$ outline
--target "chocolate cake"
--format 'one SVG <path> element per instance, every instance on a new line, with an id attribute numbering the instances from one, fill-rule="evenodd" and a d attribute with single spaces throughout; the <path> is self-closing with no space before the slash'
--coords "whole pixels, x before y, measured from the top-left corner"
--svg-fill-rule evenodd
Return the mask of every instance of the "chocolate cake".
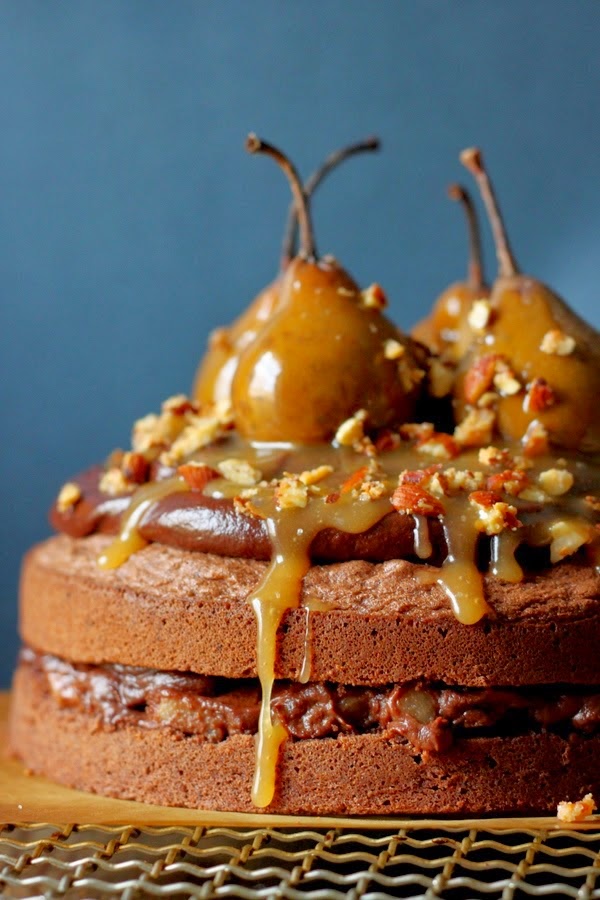
<path id="1" fill-rule="evenodd" d="M 384 317 L 385 295 L 376 284 L 363 292 L 331 257 L 317 259 L 305 191 L 291 163 L 275 148 L 251 137 L 248 149 L 274 156 L 290 177 L 300 224 L 301 251 L 236 323 L 213 338 L 190 398 L 175 396 L 134 425 L 131 447 L 64 484 L 50 515 L 58 534 L 28 552 L 21 580 L 20 625 L 24 644 L 15 676 L 10 729 L 11 747 L 29 769 L 74 787 L 152 803 L 227 810 L 356 815 L 547 812 L 600 788 L 597 762 L 600 743 L 599 415 L 594 400 L 600 380 L 598 335 L 541 283 L 518 273 L 479 153 L 468 150 L 462 158 L 479 182 L 497 236 L 500 274 L 491 291 L 483 284 L 475 240 L 468 284 L 449 289 L 410 339 Z"/>

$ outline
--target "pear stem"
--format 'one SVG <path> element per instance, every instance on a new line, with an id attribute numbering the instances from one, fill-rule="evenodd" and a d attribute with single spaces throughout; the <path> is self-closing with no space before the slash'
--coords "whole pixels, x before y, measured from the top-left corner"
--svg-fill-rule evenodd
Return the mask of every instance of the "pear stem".
<path id="1" fill-rule="evenodd" d="M 482 254 L 479 225 L 471 194 L 460 184 L 451 184 L 447 190 L 448 196 L 452 199 L 461 203 L 466 217 L 469 241 L 469 258 L 467 274 L 467 280 L 471 287 L 477 290 L 483 288 L 483 277 Z"/>
<path id="2" fill-rule="evenodd" d="M 317 255 L 311 219 L 306 195 L 296 168 L 285 154 L 274 146 L 250 133 L 246 141 L 246 150 L 250 153 L 263 153 L 273 158 L 280 166 L 288 178 L 294 199 L 300 230 L 301 246 L 300 255 L 307 260 L 314 261 Z"/>
<path id="3" fill-rule="evenodd" d="M 322 164 L 310 177 L 304 185 L 304 194 L 309 199 L 316 189 L 332 170 L 344 161 L 352 156 L 365 152 L 377 151 L 380 147 L 380 139 L 374 135 L 365 139 L 346 146 L 331 153 Z M 294 254 L 294 246 L 297 224 L 296 206 L 293 202 L 289 211 L 282 245 L 281 268 L 284 271 Z"/>
<path id="4" fill-rule="evenodd" d="M 478 185 L 487 211 L 495 242 L 500 275 L 504 277 L 515 275 L 519 272 L 509 241 L 504 223 L 491 181 L 486 171 L 481 152 L 478 148 L 469 148 L 462 151 L 460 155 L 460 161 L 473 175 Z"/>

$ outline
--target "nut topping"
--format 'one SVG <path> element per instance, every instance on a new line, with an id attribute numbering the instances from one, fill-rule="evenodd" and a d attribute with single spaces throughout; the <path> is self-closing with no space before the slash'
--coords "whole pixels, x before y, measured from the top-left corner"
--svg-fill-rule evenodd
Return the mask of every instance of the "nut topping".
<path id="1" fill-rule="evenodd" d="M 489 299 L 481 298 L 474 301 L 468 315 L 468 324 L 476 331 L 480 331 L 484 330 L 490 321 L 492 313 L 492 309 Z"/>
<path id="2" fill-rule="evenodd" d="M 496 419 L 496 415 L 494 411 L 489 409 L 475 409 L 470 411 L 467 415 L 456 427 L 454 431 L 454 438 L 462 447 L 475 447 L 483 444 L 487 444 L 491 441 Z"/>
<path id="3" fill-rule="evenodd" d="M 387 298 L 385 293 L 379 284 L 374 283 L 365 290 L 361 292 L 361 299 L 362 305 L 366 308 L 381 310 L 385 309 L 388 304 Z"/>
<path id="4" fill-rule="evenodd" d="M 222 476 L 229 481 L 244 486 L 250 486 L 254 485 L 260 481 L 262 477 L 262 473 L 257 469 L 250 465 L 247 461 L 239 459 L 232 458 L 221 461 L 217 467 Z"/>
<path id="5" fill-rule="evenodd" d="M 359 410 L 352 416 L 343 422 L 338 428 L 335 435 L 335 441 L 342 446 L 350 446 L 359 441 L 364 437 L 364 425 L 367 415 L 366 410 Z"/>
<path id="6" fill-rule="evenodd" d="M 560 496 L 568 492 L 572 487 L 574 483 L 574 477 L 570 472 L 564 469 L 554 468 L 541 472 L 538 478 L 538 482 L 543 490 L 552 497 Z"/>
<path id="7" fill-rule="evenodd" d="M 56 502 L 56 506 L 59 512 L 66 513 L 72 509 L 82 497 L 82 493 L 80 487 L 76 484 L 72 482 L 67 482 L 62 487 L 58 495 Z"/>
<path id="8" fill-rule="evenodd" d="M 525 412 L 540 412 L 554 405 L 556 401 L 555 393 L 549 384 L 542 378 L 535 378 L 531 383 L 528 388 L 527 394 L 523 402 L 523 408 Z"/>
<path id="9" fill-rule="evenodd" d="M 540 350 L 545 353 L 562 356 L 568 356 L 573 352 L 576 346 L 576 340 L 571 336 L 566 334 L 559 329 L 554 329 L 545 333 L 540 344 Z"/>
<path id="10" fill-rule="evenodd" d="M 214 479 L 220 477 L 220 472 L 209 466 L 196 462 L 191 462 L 178 467 L 178 474 L 182 476 L 187 482 L 193 491 L 202 491 L 209 482 Z"/>
<path id="11" fill-rule="evenodd" d="M 397 511 L 407 513 L 421 515 L 431 517 L 436 517 L 444 514 L 444 508 L 440 501 L 418 484 L 400 484 L 395 490 L 391 498 L 391 503 Z"/>
<path id="12" fill-rule="evenodd" d="M 469 501 L 476 509 L 479 515 L 475 525 L 479 530 L 490 536 L 499 534 L 506 529 L 515 530 L 522 525 L 516 515 L 517 511 L 515 507 L 499 500 L 498 495 L 491 491 L 476 491 L 469 495 Z"/>

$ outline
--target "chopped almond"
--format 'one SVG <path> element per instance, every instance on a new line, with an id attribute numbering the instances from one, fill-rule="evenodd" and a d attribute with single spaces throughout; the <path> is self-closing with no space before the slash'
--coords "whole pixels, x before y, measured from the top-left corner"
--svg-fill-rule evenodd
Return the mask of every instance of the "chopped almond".
<path id="1" fill-rule="evenodd" d="M 444 476 L 445 488 L 447 494 L 454 494 L 462 492 L 472 492 L 482 489 L 485 483 L 485 477 L 483 473 L 479 471 L 473 471 L 465 469 L 457 469 L 453 467 L 449 467 L 444 472 L 438 474 Z"/>
<path id="2" fill-rule="evenodd" d="M 231 458 L 222 461 L 217 464 L 217 468 L 224 478 L 236 484 L 244 486 L 251 486 L 259 482 L 262 477 L 262 473 L 245 460 L 235 458 Z"/>
<path id="3" fill-rule="evenodd" d="M 233 503 L 235 511 L 239 514 L 264 519 L 265 515 L 253 505 L 250 498 L 244 497 L 241 494 L 233 498 Z"/>
<path id="4" fill-rule="evenodd" d="M 570 471 L 563 469 L 553 468 L 541 472 L 538 477 L 538 481 L 542 489 L 548 494 L 553 497 L 561 496 L 570 490 L 574 483 L 574 478 Z"/>
<path id="5" fill-rule="evenodd" d="M 398 373 L 403 389 L 408 393 L 412 392 L 423 380 L 426 375 L 425 370 L 407 363 L 405 359 L 400 359 L 398 369 Z"/>
<path id="6" fill-rule="evenodd" d="M 496 365 L 499 358 L 498 354 L 488 354 L 476 359 L 465 374 L 463 389 L 466 402 L 470 404 L 475 404 L 479 399 L 492 385 L 496 369 Z"/>
<path id="7" fill-rule="evenodd" d="M 161 407 L 163 412 L 170 412 L 176 415 L 183 415 L 188 412 L 197 413 L 199 408 L 184 394 L 180 394 L 178 395 L 174 395 L 163 402 Z"/>
<path id="8" fill-rule="evenodd" d="M 556 563 L 573 554 L 583 546 L 592 541 L 595 535 L 593 526 L 586 523 L 571 519 L 555 521 L 548 529 L 551 538 L 550 551 L 551 563 Z"/>
<path id="9" fill-rule="evenodd" d="M 333 472 L 333 467 L 330 465 L 322 465 L 311 470 L 307 470 L 301 473 L 299 477 L 301 482 L 307 485 L 314 485 L 321 481 Z"/>
<path id="10" fill-rule="evenodd" d="M 389 451 L 397 448 L 401 444 L 401 439 L 399 434 L 388 429 L 383 429 L 378 435 L 375 441 L 375 449 L 377 453 Z"/>
<path id="11" fill-rule="evenodd" d="M 56 502 L 57 510 L 61 513 L 65 513 L 73 509 L 73 508 L 83 496 L 79 485 L 73 482 L 67 482 L 62 487 L 58 495 Z"/>
<path id="12" fill-rule="evenodd" d="M 190 463 L 179 466 L 177 472 L 186 480 L 192 491 L 202 491 L 206 485 L 212 480 L 220 477 L 220 472 L 207 465 L 196 462 L 190 462 Z"/>
<path id="13" fill-rule="evenodd" d="M 384 357 L 389 360 L 396 360 L 402 358 L 405 354 L 405 347 L 398 341 L 394 339 L 387 339 L 384 344 Z"/>
<path id="14" fill-rule="evenodd" d="M 554 355 L 565 356 L 570 355 L 574 350 L 576 346 L 576 340 L 571 336 L 566 334 L 559 329 L 552 329 L 545 333 L 540 344 L 540 350 L 545 353 Z"/>
<path id="15" fill-rule="evenodd" d="M 303 483 L 297 475 L 287 473 L 279 482 L 275 492 L 276 502 L 278 509 L 303 508 L 307 506 L 308 500 L 308 486 Z"/>
<path id="16" fill-rule="evenodd" d="M 148 478 L 149 468 L 149 464 L 143 454 L 129 451 L 123 454 L 120 465 L 121 470 L 127 481 L 138 484 L 144 484 Z"/>
<path id="17" fill-rule="evenodd" d="M 480 464 L 489 467 L 509 464 L 511 460 L 511 455 L 509 450 L 505 448 L 498 448 L 494 446 L 488 446 L 479 450 L 478 459 Z"/>
<path id="18" fill-rule="evenodd" d="M 436 398 L 442 398 L 448 396 L 452 389 L 455 376 L 455 371 L 453 367 L 445 363 L 437 357 L 433 357 L 429 363 L 429 385 L 431 395 Z"/>
<path id="19" fill-rule="evenodd" d="M 167 410 L 159 416 L 155 414 L 150 414 L 134 422 L 132 437 L 132 447 L 135 452 L 143 453 L 153 448 L 171 444 L 178 436 L 185 426 L 185 417 Z"/>
<path id="20" fill-rule="evenodd" d="M 523 452 L 526 457 L 534 457 L 548 453 L 549 443 L 549 438 L 547 430 L 539 420 L 533 420 L 528 426 L 522 440 L 523 448 Z"/>
<path id="21" fill-rule="evenodd" d="M 491 440 L 496 419 L 496 415 L 494 411 L 490 409 L 476 409 L 470 411 L 467 415 L 456 427 L 454 431 L 454 437 L 458 444 L 465 447 L 474 447 L 485 444 L 489 444 Z"/>
<path id="22" fill-rule="evenodd" d="M 442 468 L 441 464 L 434 464 L 424 469 L 406 470 L 400 473 L 398 483 L 399 485 L 408 484 L 425 484 L 433 474 L 438 472 Z"/>
<path id="23" fill-rule="evenodd" d="M 416 447 L 417 452 L 430 455 L 439 459 L 449 460 L 454 458 L 459 455 L 460 449 L 456 441 L 451 435 L 440 432 L 432 432 L 427 438 L 421 439 L 417 442 Z"/>
<path id="24" fill-rule="evenodd" d="M 369 470 L 367 465 L 366 465 L 359 468 L 346 479 L 342 484 L 340 490 L 340 494 L 345 494 L 350 492 L 359 486 L 364 480 L 367 475 Z"/>
<path id="25" fill-rule="evenodd" d="M 188 415 L 185 419 L 186 423 L 184 428 L 173 442 L 170 448 L 161 454 L 160 459 L 165 465 L 176 465 L 184 461 L 187 457 L 213 442 L 223 434 L 221 421 L 215 416 Z"/>
<path id="26" fill-rule="evenodd" d="M 567 823 L 571 823 L 584 821 L 592 815 L 597 808 L 592 794 L 588 793 L 580 800 L 575 802 L 565 801 L 559 802 L 557 809 L 557 818 L 561 821 Z"/>
<path id="27" fill-rule="evenodd" d="M 522 386 L 515 376 L 509 371 L 499 371 L 494 377 L 493 382 L 495 387 L 502 396 L 512 396 L 517 394 L 521 391 Z"/>
<path id="28" fill-rule="evenodd" d="M 533 504 L 543 505 L 549 501 L 549 497 L 539 486 L 533 485 L 529 485 L 522 490 L 519 494 L 519 498 L 529 503 L 535 503 Z"/>
<path id="29" fill-rule="evenodd" d="M 372 501 L 380 499 L 386 491 L 386 487 L 385 483 L 379 480 L 367 480 L 362 483 L 358 496 L 359 501 Z"/>
<path id="30" fill-rule="evenodd" d="M 381 310 L 386 308 L 388 304 L 387 298 L 385 293 L 379 284 L 375 283 L 361 292 L 361 300 L 363 307 Z"/>
<path id="31" fill-rule="evenodd" d="M 525 412 L 540 412 L 552 406 L 556 401 L 556 397 L 554 391 L 544 378 L 535 378 L 528 387 L 527 393 L 523 403 L 523 408 Z"/>
<path id="32" fill-rule="evenodd" d="M 127 480 L 120 468 L 110 468 L 104 473 L 100 479 L 98 487 L 101 492 L 113 496 L 132 492 L 136 486 Z"/>
<path id="33" fill-rule="evenodd" d="M 481 298 L 474 301 L 468 315 L 468 320 L 470 327 L 477 331 L 481 331 L 486 328 L 490 321 L 492 313 L 492 309 L 489 299 Z"/>
<path id="34" fill-rule="evenodd" d="M 424 422 L 422 423 L 405 423 L 400 426 L 399 431 L 403 438 L 409 440 L 425 440 L 434 433 L 434 427 L 432 423 L 428 422 Z"/>
<path id="35" fill-rule="evenodd" d="M 359 410 L 352 416 L 343 422 L 338 428 L 335 435 L 335 440 L 342 446 L 351 446 L 364 437 L 364 423 L 367 417 L 367 410 Z"/>
<path id="36" fill-rule="evenodd" d="M 515 507 L 499 500 L 497 494 L 491 491 L 476 491 L 469 495 L 469 501 L 477 510 L 479 516 L 475 526 L 481 531 L 490 536 L 499 534 L 506 529 L 515 530 L 523 524 L 518 520 Z"/>
<path id="37" fill-rule="evenodd" d="M 494 474 L 487 478 L 487 486 L 489 490 L 499 493 L 503 491 L 511 495 L 519 496 L 522 491 L 529 486 L 529 479 L 525 472 L 521 470 L 504 470 L 503 472 Z"/>
<path id="38" fill-rule="evenodd" d="M 443 515 L 444 508 L 440 501 L 418 484 L 400 484 L 395 490 L 391 498 L 391 502 L 395 509 L 401 512 L 432 517 Z"/>
<path id="39" fill-rule="evenodd" d="M 478 408 L 489 408 L 494 406 L 498 401 L 500 396 L 497 392 L 493 391 L 485 391 L 478 400 L 476 404 Z"/>

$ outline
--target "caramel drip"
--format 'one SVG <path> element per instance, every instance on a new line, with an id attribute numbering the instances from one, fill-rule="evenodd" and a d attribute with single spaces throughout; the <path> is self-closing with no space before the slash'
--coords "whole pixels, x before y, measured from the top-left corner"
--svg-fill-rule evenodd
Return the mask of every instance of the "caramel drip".
<path id="1" fill-rule="evenodd" d="M 464 625 L 474 624 L 491 610 L 485 599 L 483 579 L 476 565 L 477 546 L 479 535 L 476 525 L 477 515 L 469 506 L 463 497 L 448 502 L 443 524 L 449 554 L 443 564 L 438 581 L 445 591 L 449 599 L 456 618 Z"/>
<path id="2" fill-rule="evenodd" d="M 153 504 L 167 496 L 176 492 L 189 490 L 189 486 L 183 478 L 175 477 L 156 482 L 150 483 L 138 489 L 132 502 L 124 515 L 118 537 L 114 540 L 99 558 L 98 563 L 101 568 L 108 569 L 117 568 L 136 552 L 146 546 L 148 542 L 140 535 L 138 527 L 144 515 Z"/>
<path id="3" fill-rule="evenodd" d="M 501 534 L 493 536 L 491 540 L 491 559 L 490 570 L 493 575 L 506 582 L 513 583 L 519 583 L 523 578 L 523 570 L 515 558 L 515 553 L 521 541 L 521 537 L 517 531 L 504 530 Z"/>
<path id="4" fill-rule="evenodd" d="M 270 804 L 275 793 L 277 764 L 280 747 L 287 735 L 282 725 L 272 719 L 271 698 L 276 673 L 277 651 L 277 632 L 286 612 L 300 605 L 303 578 L 310 566 L 309 548 L 315 536 L 325 527 L 343 527 L 354 534 L 365 531 L 389 511 L 389 501 L 358 503 L 348 494 L 334 504 L 327 504 L 324 498 L 315 498 L 304 508 L 278 510 L 266 501 L 262 505 L 265 511 L 271 506 L 267 520 L 274 551 L 271 564 L 261 583 L 248 599 L 255 613 L 257 624 L 257 670 L 262 692 L 258 734 L 256 738 L 256 760 L 252 799 L 255 806 L 263 808 Z M 261 508 L 260 498 L 256 507 Z"/>
<path id="5" fill-rule="evenodd" d="M 327 611 L 332 608 L 332 604 L 324 602 L 317 598 L 309 598 L 304 603 L 304 607 L 306 611 L 304 646 L 304 651 L 302 664 L 298 679 L 300 683 L 305 684 L 309 682 L 311 678 L 312 666 L 312 628 L 314 612 Z"/>
<path id="6" fill-rule="evenodd" d="M 253 805 L 263 808 L 269 805 L 274 796 L 279 748 L 288 735 L 285 728 L 271 717 L 271 698 L 275 676 L 277 645 L 277 631 L 286 611 L 298 607 L 302 580 L 310 565 L 308 553 L 310 537 L 297 527 L 293 517 L 282 517 L 276 528 L 273 519 L 268 523 L 274 545 L 274 552 L 271 564 L 259 587 L 249 597 L 257 621 L 257 672 L 261 686 L 262 694 L 258 733 L 256 739 L 256 762 L 252 796 Z"/>
<path id="7" fill-rule="evenodd" d="M 433 550 L 430 538 L 428 522 L 426 517 L 419 515 L 414 515 L 414 543 L 415 555 L 420 559 L 425 560 L 431 557 Z"/>

